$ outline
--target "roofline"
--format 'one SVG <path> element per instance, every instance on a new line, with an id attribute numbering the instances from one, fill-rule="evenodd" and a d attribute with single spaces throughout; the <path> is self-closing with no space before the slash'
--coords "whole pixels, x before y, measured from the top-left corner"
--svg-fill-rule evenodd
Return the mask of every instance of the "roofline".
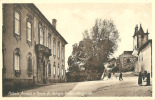
<path id="1" fill-rule="evenodd" d="M 143 50 L 150 42 L 152 45 L 152 39 L 149 40 L 139 48 L 138 54 L 139 56 L 140 51 Z"/>
<path id="2" fill-rule="evenodd" d="M 134 37 L 138 35 L 148 35 L 149 33 L 137 34 L 137 33 L 132 36 Z"/>
<path id="3" fill-rule="evenodd" d="M 52 28 L 54 32 L 56 32 L 57 35 L 61 37 L 60 38 L 64 41 L 65 44 L 69 44 L 67 42 L 60 34 L 53 26 L 47 19 L 36 6 L 32 3 L 29 3 L 31 4 L 27 4 L 31 6 L 38 11 L 43 18 L 44 19 L 45 19 L 50 28 L 51 27 Z M 33 11 L 35 11 L 34 9 Z"/>

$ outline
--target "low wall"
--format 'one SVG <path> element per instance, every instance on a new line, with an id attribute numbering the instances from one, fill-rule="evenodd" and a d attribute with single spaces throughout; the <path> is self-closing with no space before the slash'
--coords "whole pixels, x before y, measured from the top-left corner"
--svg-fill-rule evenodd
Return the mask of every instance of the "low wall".
<path id="1" fill-rule="evenodd" d="M 23 89 L 25 89 L 30 88 L 34 86 L 33 81 L 32 79 L 3 79 L 3 88 L 2 86 L 3 90 L 3 96 L 8 94 L 9 91 L 13 92 L 17 92 Z"/>

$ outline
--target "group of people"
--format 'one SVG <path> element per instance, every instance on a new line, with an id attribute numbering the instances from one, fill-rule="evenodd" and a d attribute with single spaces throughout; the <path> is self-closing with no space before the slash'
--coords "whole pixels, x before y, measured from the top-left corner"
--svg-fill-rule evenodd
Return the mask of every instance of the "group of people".
<path id="1" fill-rule="evenodd" d="M 144 71 L 143 74 L 140 70 L 138 80 L 138 85 L 141 86 L 145 83 L 143 82 L 147 83 L 144 85 L 150 85 L 150 73 L 147 73 L 147 71 Z"/>
<path id="2" fill-rule="evenodd" d="M 148 72 L 147 74 L 147 71 L 144 71 L 143 74 L 140 70 L 138 80 L 138 85 L 141 86 L 145 84 L 146 85 L 150 85 L 150 73 Z M 119 81 L 122 81 L 123 80 L 122 76 L 122 72 L 120 72 L 119 77 Z M 108 79 L 112 78 L 111 77 L 111 73 L 108 73 Z M 116 77 L 117 79 L 117 75 L 115 75 Z M 115 74 L 114 72 L 113 75 Z"/>

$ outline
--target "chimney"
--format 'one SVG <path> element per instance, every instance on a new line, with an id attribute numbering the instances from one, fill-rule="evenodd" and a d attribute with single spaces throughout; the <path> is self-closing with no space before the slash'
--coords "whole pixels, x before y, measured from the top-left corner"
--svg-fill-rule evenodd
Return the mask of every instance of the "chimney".
<path id="1" fill-rule="evenodd" d="M 57 20 L 56 19 L 52 19 L 52 24 L 54 28 L 56 28 L 56 24 Z"/>

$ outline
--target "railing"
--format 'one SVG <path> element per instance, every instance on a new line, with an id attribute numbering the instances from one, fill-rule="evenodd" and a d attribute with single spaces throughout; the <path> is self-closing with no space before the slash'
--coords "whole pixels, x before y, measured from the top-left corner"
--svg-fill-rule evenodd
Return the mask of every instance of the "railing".
<path id="1" fill-rule="evenodd" d="M 45 45 L 38 44 L 34 47 L 36 48 L 36 52 L 41 52 L 46 55 L 49 56 L 51 56 L 51 49 L 48 49 L 50 48 L 43 46 Z"/>

